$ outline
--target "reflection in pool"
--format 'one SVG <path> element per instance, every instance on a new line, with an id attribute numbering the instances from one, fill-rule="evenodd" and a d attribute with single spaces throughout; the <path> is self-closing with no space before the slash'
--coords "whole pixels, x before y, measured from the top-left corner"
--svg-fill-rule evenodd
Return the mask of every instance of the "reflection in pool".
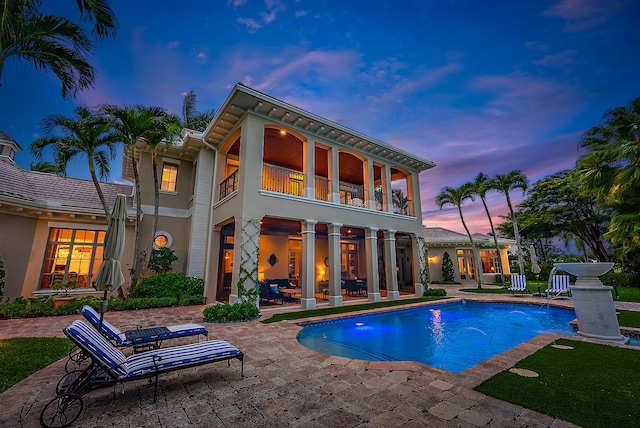
<path id="1" fill-rule="evenodd" d="M 461 371 L 545 332 L 570 336 L 575 334 L 569 323 L 576 318 L 573 310 L 535 305 L 500 303 L 472 302 L 456 302 L 423 306 L 371 314 L 356 315 L 329 321 L 307 324 L 298 335 L 299 343 L 317 352 L 356 359 L 376 361 L 415 361 L 456 373 Z"/>

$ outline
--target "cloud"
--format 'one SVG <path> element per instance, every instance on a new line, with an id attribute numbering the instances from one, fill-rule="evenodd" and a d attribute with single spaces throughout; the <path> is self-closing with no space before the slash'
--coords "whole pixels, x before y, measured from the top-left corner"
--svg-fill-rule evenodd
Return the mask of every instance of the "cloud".
<path id="1" fill-rule="evenodd" d="M 237 22 L 246 26 L 250 34 L 251 33 L 255 33 L 261 28 L 261 24 L 256 21 L 255 19 L 251 18 L 238 17 Z"/>
<path id="2" fill-rule="evenodd" d="M 605 2 L 600 0 L 559 0 L 543 13 L 545 16 L 558 17 L 566 21 L 564 30 L 567 32 L 577 32 L 586 30 L 590 28 L 608 21 L 612 13 L 626 5 L 628 1 L 622 0 L 609 0 Z"/>
<path id="3" fill-rule="evenodd" d="M 578 51 L 574 49 L 568 49 L 554 54 L 550 54 L 540 59 L 532 61 L 534 64 L 547 67 L 552 67 L 564 70 L 565 71 L 569 71 L 569 66 L 574 64 L 575 58 L 578 54 Z"/>

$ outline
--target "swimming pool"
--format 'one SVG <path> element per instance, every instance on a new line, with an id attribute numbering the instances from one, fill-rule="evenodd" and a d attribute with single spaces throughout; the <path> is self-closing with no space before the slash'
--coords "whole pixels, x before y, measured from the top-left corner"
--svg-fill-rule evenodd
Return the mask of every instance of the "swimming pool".
<path id="1" fill-rule="evenodd" d="M 297 338 L 299 343 L 318 352 L 355 359 L 375 361 L 414 361 L 457 373 L 545 332 L 551 332 L 567 336 L 576 335 L 569 323 L 576 317 L 573 310 L 536 305 L 461 301 L 353 316 L 305 325 Z"/>

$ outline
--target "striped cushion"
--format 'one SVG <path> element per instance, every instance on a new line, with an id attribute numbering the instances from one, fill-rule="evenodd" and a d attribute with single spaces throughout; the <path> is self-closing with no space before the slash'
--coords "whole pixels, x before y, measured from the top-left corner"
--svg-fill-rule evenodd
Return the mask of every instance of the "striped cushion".
<path id="1" fill-rule="evenodd" d="M 85 348 L 90 354 L 105 366 L 111 368 L 118 378 L 126 377 L 127 373 L 127 361 L 124 354 L 110 343 L 94 329 L 87 324 L 80 320 L 75 320 L 66 330 L 67 335 L 73 340 L 78 343 L 81 348 Z"/>
<path id="2" fill-rule="evenodd" d="M 550 293 L 568 293 L 570 290 L 570 275 L 553 275 L 551 288 L 545 290 L 545 292 Z"/>
<path id="3" fill-rule="evenodd" d="M 524 275 L 512 275 L 511 278 L 512 286 L 508 289 L 511 291 L 523 291 L 527 290 L 526 283 L 526 276 Z"/>
<path id="4" fill-rule="evenodd" d="M 127 377 L 143 375 L 155 371 L 154 362 L 154 356 L 158 369 L 162 371 L 173 367 L 176 368 L 179 366 L 218 360 L 225 357 L 233 357 L 239 355 L 240 351 L 226 341 L 218 340 L 211 340 L 192 344 L 169 348 L 160 349 L 145 353 L 133 354 L 127 358 L 127 366 L 128 370 Z"/>
<path id="5" fill-rule="evenodd" d="M 102 324 L 100 330 L 101 333 L 110 340 L 114 341 L 117 345 L 125 345 L 129 343 L 124 334 L 118 329 L 103 318 Z M 97 329 L 100 324 L 100 314 L 97 312 L 89 305 L 84 305 L 81 310 L 81 314 Z"/>
<path id="6" fill-rule="evenodd" d="M 169 331 L 169 333 L 146 337 L 137 338 L 133 341 L 129 340 L 126 335 L 104 319 L 100 329 L 101 333 L 110 340 L 114 342 L 117 346 L 125 346 L 130 345 L 176 338 L 194 335 L 203 335 L 208 336 L 208 332 L 204 326 L 197 324 L 186 324 L 166 326 Z M 97 329 L 99 324 L 100 314 L 94 310 L 91 306 L 85 304 L 80 313 Z"/>

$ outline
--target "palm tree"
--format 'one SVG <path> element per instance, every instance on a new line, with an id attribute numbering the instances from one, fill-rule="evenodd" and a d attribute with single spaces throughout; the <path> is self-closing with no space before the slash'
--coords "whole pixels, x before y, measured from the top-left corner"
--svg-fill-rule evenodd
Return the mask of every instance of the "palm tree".
<path id="1" fill-rule="evenodd" d="M 89 62 L 88 57 L 92 51 L 92 43 L 82 27 L 65 18 L 39 12 L 41 1 L 35 0 L 2 0 L 0 15 L 0 80 L 5 60 L 12 57 L 30 62 L 38 70 L 51 70 L 62 83 L 62 95 L 65 99 L 81 90 L 93 86 L 96 71 Z M 82 19 L 93 25 L 92 33 L 99 39 L 114 36 L 117 30 L 115 16 L 107 0 L 76 0 Z"/>
<path id="2" fill-rule="evenodd" d="M 154 182 L 155 203 L 154 204 L 154 216 L 151 237 L 153 243 L 157 229 L 159 206 L 159 193 L 160 187 L 158 178 L 157 155 L 157 147 L 161 144 L 172 145 L 175 137 L 179 134 L 181 129 L 180 120 L 176 115 L 167 115 L 158 122 L 158 132 L 150 133 L 146 140 L 147 146 L 151 149 L 152 159 L 152 166 Z"/>
<path id="3" fill-rule="evenodd" d="M 196 111 L 196 95 L 194 91 L 191 91 L 184 95 L 182 110 L 182 127 L 200 131 L 204 131 L 208 125 L 213 119 L 215 115 L 215 108 L 208 111 L 200 112 Z"/>
<path id="4" fill-rule="evenodd" d="M 517 189 L 521 189 L 525 194 L 528 187 L 528 179 L 521 170 L 517 169 L 505 174 L 497 174 L 494 179 L 490 184 L 491 188 L 501 192 L 505 194 L 506 199 L 510 214 L 517 246 L 518 260 L 520 274 L 525 274 L 524 265 L 524 261 L 522 251 L 521 239 L 516 218 L 510 197 L 510 191 Z"/>
<path id="5" fill-rule="evenodd" d="M 474 273 L 477 279 L 478 289 L 482 289 L 481 282 L 481 278 L 479 272 L 479 264 L 477 260 L 476 248 L 471 234 L 464 220 L 464 219 L 461 207 L 465 200 L 472 198 L 472 188 L 470 184 L 466 183 L 461 186 L 456 188 L 448 186 L 443 188 L 440 193 L 436 198 L 435 202 L 440 209 L 449 204 L 454 205 L 458 208 L 458 212 L 464 228 L 469 238 L 472 249 L 474 265 Z"/>
<path id="6" fill-rule="evenodd" d="M 66 172 L 59 167 L 59 166 L 54 163 L 46 161 L 40 161 L 35 163 L 31 162 L 29 166 L 30 170 L 33 171 L 48 173 L 52 173 L 58 175 L 64 176 Z"/>
<path id="7" fill-rule="evenodd" d="M 409 199 L 405 197 L 401 189 L 392 189 L 392 197 L 393 205 L 398 208 L 399 214 L 406 215 L 408 207 Z"/>
<path id="8" fill-rule="evenodd" d="M 89 109 L 79 105 L 73 111 L 73 117 L 67 117 L 56 114 L 47 116 L 43 121 L 43 127 L 48 135 L 33 142 L 30 147 L 31 151 L 36 158 L 40 159 L 45 148 L 50 147 L 53 151 L 55 163 L 60 171 L 65 171 L 68 161 L 78 156 L 86 156 L 92 180 L 97 191 L 108 223 L 110 216 L 110 211 L 98 180 L 96 172 L 96 166 L 100 177 L 103 181 L 108 178 L 110 171 L 109 161 L 115 157 L 116 151 L 116 144 L 119 140 L 111 128 L 107 120 L 96 115 Z M 55 131 L 60 131 L 61 136 L 50 135 Z"/>
<path id="9" fill-rule="evenodd" d="M 500 272 L 502 285 L 505 283 L 504 271 L 502 267 L 502 262 L 500 254 L 500 249 L 498 245 L 497 237 L 492 219 L 486 201 L 486 194 L 491 188 L 491 179 L 483 172 L 479 172 L 475 179 L 471 184 L 472 188 L 472 195 L 478 195 L 482 202 L 489 221 L 497 254 L 497 261 Z"/>
<path id="10" fill-rule="evenodd" d="M 131 107 L 121 107 L 113 105 L 103 105 L 100 111 L 110 118 L 111 125 L 118 136 L 118 140 L 124 143 L 131 159 L 136 197 L 136 222 L 132 270 L 131 289 L 135 287 L 142 271 L 144 255 L 140 251 L 139 245 L 140 225 L 142 219 L 141 192 L 138 168 L 137 164 L 139 156 L 137 146 L 138 140 L 145 144 L 157 134 L 162 131 L 162 120 L 167 114 L 164 109 L 157 107 L 147 107 L 138 105 Z"/>
<path id="11" fill-rule="evenodd" d="M 598 202 L 612 208 L 611 220 L 606 235 L 616 247 L 616 254 L 619 259 L 631 264 L 640 263 L 640 214 L 637 209 L 640 204 L 640 98 L 636 98 L 626 106 L 614 108 L 603 115 L 604 124 L 593 127 L 586 131 L 580 145 L 588 151 L 577 163 L 576 171 L 582 183 L 597 196 Z"/>

